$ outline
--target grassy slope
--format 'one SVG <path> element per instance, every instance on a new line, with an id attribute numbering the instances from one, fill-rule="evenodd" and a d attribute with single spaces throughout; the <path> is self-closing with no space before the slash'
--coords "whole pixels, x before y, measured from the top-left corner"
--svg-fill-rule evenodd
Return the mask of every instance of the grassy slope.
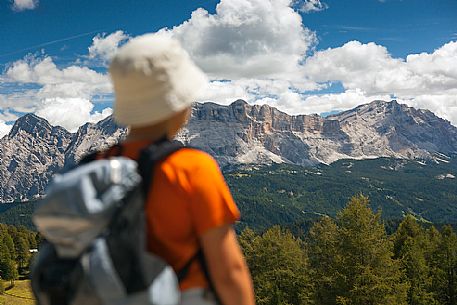
<path id="1" fill-rule="evenodd" d="M 5 295 L 0 295 L 0 305 L 34 305 L 35 301 L 30 287 L 30 280 L 15 280 L 15 285 L 12 289 L 5 291 Z M 5 287 L 9 286 L 9 280 L 3 283 Z"/>

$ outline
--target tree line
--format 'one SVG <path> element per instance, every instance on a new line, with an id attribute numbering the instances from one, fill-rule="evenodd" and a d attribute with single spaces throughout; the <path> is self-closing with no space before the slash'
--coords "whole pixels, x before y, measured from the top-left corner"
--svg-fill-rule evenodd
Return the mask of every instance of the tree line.
<path id="1" fill-rule="evenodd" d="M 457 305 L 457 235 L 451 226 L 444 226 L 439 230 L 433 226 L 420 223 L 411 215 L 406 216 L 393 233 L 389 236 L 381 219 L 381 212 L 374 213 L 370 208 L 368 198 L 361 195 L 352 198 L 344 209 L 339 212 L 335 218 L 324 217 L 314 223 L 306 235 L 297 237 L 288 230 L 278 226 L 270 228 L 261 234 L 247 228 L 240 234 L 239 239 L 252 274 L 255 288 L 257 305 L 266 305 L 313 304 L 320 305 L 403 305 Z"/>
<path id="2" fill-rule="evenodd" d="M 39 237 L 37 233 L 26 229 L 27 228 L 21 226 L 17 227 L 0 223 L 0 278 L 3 280 L 10 280 L 12 286 L 15 280 L 21 275 L 26 275 L 28 272 L 31 256 L 30 249 L 36 249 L 39 242 Z M 4 291 L 3 281 L 0 281 L 0 293 Z"/>

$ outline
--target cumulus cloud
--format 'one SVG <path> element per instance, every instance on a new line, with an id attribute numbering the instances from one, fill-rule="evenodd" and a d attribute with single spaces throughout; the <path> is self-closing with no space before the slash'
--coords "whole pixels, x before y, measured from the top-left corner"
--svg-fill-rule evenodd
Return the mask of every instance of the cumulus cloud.
<path id="1" fill-rule="evenodd" d="M 127 34 L 120 30 L 115 32 L 108 35 L 105 33 L 96 35 L 92 40 L 92 45 L 88 48 L 89 58 L 92 59 L 97 59 L 101 60 L 105 64 L 112 58 L 119 47 L 122 43 L 126 42 L 129 38 Z"/>
<path id="2" fill-rule="evenodd" d="M 457 42 L 450 42 L 430 54 L 426 53 L 408 55 L 406 59 L 394 58 L 390 55 L 385 47 L 372 43 L 364 44 L 357 41 L 351 41 L 341 47 L 317 52 L 306 60 L 304 68 L 308 76 L 317 81 L 325 81 L 338 80 L 342 82 L 345 88 L 352 89 L 360 88 L 370 94 L 394 94 L 398 96 L 440 93 L 457 88 L 457 72 L 455 68 L 457 64 Z"/>
<path id="3" fill-rule="evenodd" d="M 49 98 L 42 101 L 42 107 L 36 111 L 37 115 L 46 119 L 53 125 L 61 126 L 72 132 L 76 131 L 78 127 L 88 122 L 96 122 L 109 116 L 113 111 L 109 108 L 105 109 L 101 112 L 93 112 L 94 105 L 89 100 L 80 98 Z"/>
<path id="4" fill-rule="evenodd" d="M 112 94 L 112 87 L 107 75 L 95 71 L 86 67 L 73 65 L 65 68 L 58 68 L 51 57 L 37 58 L 29 56 L 24 59 L 15 62 L 9 66 L 5 73 L 5 78 L 10 82 L 15 82 L 18 84 L 33 84 L 38 88 L 27 90 L 18 94 L 10 94 L 6 100 L 10 102 L 5 106 L 12 107 L 17 111 L 22 111 L 26 112 L 35 111 L 42 107 L 42 101 L 48 99 L 62 98 L 65 99 L 72 98 L 89 100 L 94 95 Z"/>
<path id="5" fill-rule="evenodd" d="M 431 111 L 438 116 L 451 122 L 455 126 L 457 126 L 457 94 L 425 94 L 412 97 L 400 98 L 397 100 L 401 103 L 407 104 L 408 106 L 420 109 L 426 109 Z"/>
<path id="6" fill-rule="evenodd" d="M 12 125 L 7 125 L 5 121 L 1 120 L 0 121 L 0 139 L 2 138 L 9 133 L 12 127 Z"/>
<path id="7" fill-rule="evenodd" d="M 107 108 L 103 113 L 93 112 L 94 105 L 89 100 L 95 95 L 112 94 L 112 87 L 107 75 L 95 71 L 83 66 L 72 65 L 64 68 L 57 67 L 52 58 L 47 56 L 40 58 L 28 56 L 13 63 L 7 68 L 3 77 L 5 81 L 22 85 L 33 85 L 34 88 L 8 94 L 0 100 L 0 105 L 4 108 L 8 107 L 19 112 L 33 112 L 49 120 L 52 124 L 63 126 L 72 132 L 85 122 L 98 120 L 108 116 L 111 110 Z"/>
<path id="8" fill-rule="evenodd" d="M 203 99 L 227 104 L 238 98 L 242 98 L 251 103 L 268 103 L 292 114 L 307 113 L 319 113 L 348 109 L 373 100 L 397 98 L 406 101 L 432 100 L 438 94 L 443 94 L 448 97 L 455 93 L 457 87 L 455 73 L 456 43 L 450 43 L 430 54 L 426 53 L 411 55 L 404 59 L 393 57 L 385 47 L 372 42 L 366 44 L 356 41 L 349 42 L 340 47 L 311 53 L 316 43 L 316 36 L 303 25 L 301 16 L 292 7 L 308 12 L 321 10 L 327 8 L 326 3 L 316 0 L 281 0 L 277 1 L 247 0 L 222 0 L 217 6 L 215 14 L 209 14 L 206 10 L 200 9 L 194 12 L 189 20 L 169 30 L 161 30 L 178 38 L 196 61 L 214 79 Z M 332 81 L 341 82 L 344 89 L 341 93 L 319 94 L 319 89 L 325 88 Z"/>
<path id="9" fill-rule="evenodd" d="M 306 54 L 312 51 L 317 42 L 316 34 L 304 26 L 300 14 L 292 8 L 297 6 L 297 2 L 292 0 L 221 0 L 217 6 L 215 14 L 209 14 L 204 8 L 194 11 L 190 19 L 171 29 L 165 29 L 160 32 L 170 34 L 179 40 L 199 66 L 213 79 L 202 101 L 212 101 L 223 104 L 228 104 L 240 98 L 252 103 L 266 102 L 281 106 L 281 110 L 297 110 L 300 105 L 300 92 L 319 89 L 326 86 L 309 80 L 304 73 L 302 64 Z M 316 5 L 325 6 L 318 1 L 310 1 Z M 302 7 L 306 2 L 300 1 Z"/>
<path id="10" fill-rule="evenodd" d="M 258 79 L 240 79 L 236 80 L 212 81 L 203 95 L 200 101 L 211 101 L 226 105 L 231 103 L 237 99 L 242 99 L 250 103 L 257 103 L 269 101 L 274 101 L 279 99 L 286 100 L 285 96 L 291 96 L 292 92 L 294 97 L 299 91 L 314 90 L 321 88 L 315 84 L 317 83 L 299 82 L 294 82 L 278 79 L 270 79 L 266 80 Z"/>
<path id="11" fill-rule="evenodd" d="M 13 0 L 12 6 L 14 10 L 18 11 L 31 10 L 35 9 L 38 6 L 39 2 L 38 0 Z"/>
<path id="12" fill-rule="evenodd" d="M 318 12 L 324 10 L 328 8 L 328 6 L 326 3 L 322 2 L 319 0 L 304 0 L 303 2 L 299 1 L 297 1 L 299 6 L 299 10 L 305 13 Z"/>
<path id="13" fill-rule="evenodd" d="M 363 91 L 359 89 L 347 90 L 341 93 L 306 95 L 298 92 L 294 92 L 289 90 L 285 90 L 281 93 L 275 96 L 266 96 L 260 99 L 255 100 L 254 104 L 268 104 L 279 109 L 280 110 L 292 115 L 307 114 L 319 114 L 328 113 L 334 111 L 342 111 L 350 109 L 362 104 L 368 103 L 374 100 L 391 100 L 390 95 L 368 95 Z"/>
<path id="14" fill-rule="evenodd" d="M 394 98 L 411 106 L 428 109 L 457 125 L 457 55 L 457 42 L 450 42 L 431 53 L 412 54 L 404 58 L 394 58 L 385 47 L 374 42 L 366 43 L 351 41 L 339 47 L 315 52 L 316 34 L 304 26 L 302 18 L 295 9 L 311 12 L 325 9 L 328 5 L 318 0 L 221 0 L 213 15 L 203 9 L 198 9 L 192 13 L 190 19 L 171 29 L 161 29 L 162 34 L 171 35 L 180 40 L 195 61 L 213 79 L 202 100 L 228 104 L 241 97 L 252 104 L 267 103 L 291 114 L 321 113 L 349 109 L 376 99 L 388 100 Z M 7 99 L 0 98 L 0 107 L 5 106 L 24 112 L 35 111 L 53 123 L 73 130 L 83 123 L 105 117 L 111 110 L 93 113 L 94 96 L 112 94 L 112 89 L 107 75 L 88 68 L 88 62 L 81 62 L 65 67 L 58 67 L 51 57 L 45 56 L 39 58 L 30 56 L 13 63 L 7 68 L 2 81 L 15 82 L 19 84 L 37 84 L 39 87 L 9 94 Z M 108 34 L 100 34 L 94 37 L 85 59 L 90 63 L 99 62 L 106 64 L 119 46 L 130 38 L 123 30 Z M 341 82 L 343 89 L 342 93 L 319 94 L 319 90 L 325 88 L 333 81 Z M 72 116 L 66 114 L 73 112 Z"/>
<path id="15" fill-rule="evenodd" d="M 8 108 L 6 111 L 2 111 L 0 110 L 0 121 L 8 122 L 9 121 L 13 121 L 17 119 L 19 117 L 15 114 L 13 112 L 12 114 Z M 2 107 L 0 107 L 1 110 Z"/>
<path id="16" fill-rule="evenodd" d="M 318 114 L 331 112 L 334 111 L 342 111 L 354 108 L 362 104 L 370 103 L 374 100 L 383 100 L 388 101 L 393 98 L 389 95 L 369 95 L 361 89 L 350 89 L 340 93 L 336 93 L 316 95 L 305 96 L 302 109 L 304 114 L 318 113 Z"/>
<path id="17" fill-rule="evenodd" d="M 108 79 L 106 75 L 102 74 L 83 66 L 71 66 L 61 69 L 56 66 L 51 57 L 37 58 L 32 56 L 15 62 L 7 69 L 5 74 L 9 81 L 21 83 L 34 83 L 44 86 L 41 92 L 46 97 L 52 97 L 56 96 L 63 97 L 87 97 L 93 94 L 98 93 L 111 92 L 111 87 Z"/>
<path id="18" fill-rule="evenodd" d="M 217 6 L 215 14 L 210 14 L 205 10 L 201 8 L 193 12 L 190 19 L 170 30 L 161 30 L 171 33 L 175 38 L 179 39 L 198 65 L 214 79 L 229 79 L 252 78 L 256 79 L 279 78 L 285 80 L 295 80 L 303 78 L 300 67 L 300 63 L 304 56 L 316 43 L 316 34 L 303 26 L 301 15 L 292 9 L 292 0 L 222 0 Z"/>
<path id="19" fill-rule="evenodd" d="M 405 59 L 392 57 L 385 47 L 372 42 L 366 44 L 356 41 L 351 41 L 340 47 L 317 52 L 312 56 L 307 58 L 304 67 L 306 75 L 312 80 L 319 82 L 340 81 L 348 93 L 358 89 L 366 97 L 381 96 L 392 96 L 402 102 L 414 107 L 427 109 L 457 125 L 457 111 L 456 107 L 457 83 L 457 42 L 452 41 L 430 53 L 410 54 Z M 322 96 L 314 99 L 322 101 Z M 336 109 L 338 104 L 334 103 Z"/>

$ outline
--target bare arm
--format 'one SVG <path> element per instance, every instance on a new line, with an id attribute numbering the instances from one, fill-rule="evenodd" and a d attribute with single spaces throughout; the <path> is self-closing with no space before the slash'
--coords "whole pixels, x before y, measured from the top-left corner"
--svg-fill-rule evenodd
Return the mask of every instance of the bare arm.
<path id="1" fill-rule="evenodd" d="M 212 229 L 205 233 L 200 237 L 203 250 L 207 263 L 210 275 L 213 281 L 215 287 L 223 305 L 255 305 L 253 288 L 251 276 L 236 238 L 236 235 L 231 226 L 227 225 Z"/>

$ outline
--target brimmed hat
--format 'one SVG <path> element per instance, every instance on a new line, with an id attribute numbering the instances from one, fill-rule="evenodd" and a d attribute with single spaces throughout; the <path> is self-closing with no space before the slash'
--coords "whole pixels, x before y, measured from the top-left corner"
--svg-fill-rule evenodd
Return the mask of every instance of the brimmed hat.
<path id="1" fill-rule="evenodd" d="M 109 69 L 110 74 L 113 82 L 115 95 L 114 118 L 119 124 L 141 127 L 154 124 L 168 118 L 190 106 L 201 93 L 207 84 L 206 76 L 193 62 L 178 41 L 164 34 L 146 34 L 133 39 L 121 47 L 113 59 Z"/>

